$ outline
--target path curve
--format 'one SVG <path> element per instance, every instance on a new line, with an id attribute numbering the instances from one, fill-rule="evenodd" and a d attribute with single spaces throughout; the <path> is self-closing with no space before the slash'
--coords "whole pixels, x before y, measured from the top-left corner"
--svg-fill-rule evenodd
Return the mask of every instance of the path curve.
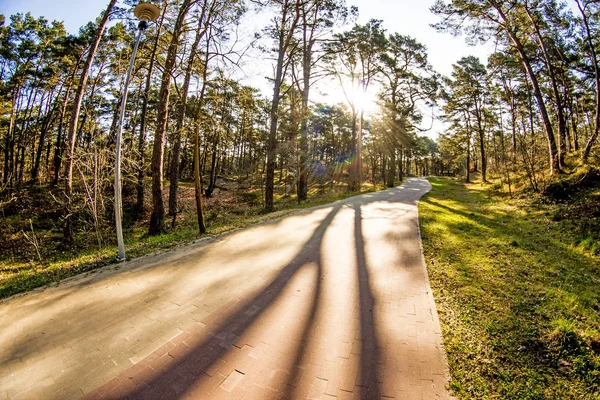
<path id="1" fill-rule="evenodd" d="M 88 277 L 76 277 L 59 286 L 0 301 L 0 399 L 140 398 L 191 399 L 447 399 L 448 372 L 438 319 L 421 250 L 418 222 L 417 202 L 432 186 L 424 179 L 411 178 L 401 187 L 359 196 L 295 213 L 286 217 L 164 253 L 125 262 L 117 272 L 112 266 Z"/>

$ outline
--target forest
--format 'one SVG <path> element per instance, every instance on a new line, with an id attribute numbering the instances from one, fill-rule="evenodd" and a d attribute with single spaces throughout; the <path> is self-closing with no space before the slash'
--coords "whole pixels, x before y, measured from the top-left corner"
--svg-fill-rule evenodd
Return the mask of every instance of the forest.
<path id="1" fill-rule="evenodd" d="M 600 111 L 600 3 L 590 0 L 437 1 L 430 9 L 439 22 L 433 28 L 447 34 L 464 35 L 469 43 L 493 43 L 495 51 L 486 62 L 472 56 L 455 61 L 451 76 L 441 76 L 428 62 L 427 48 L 407 33 L 387 31 L 383 19 L 356 24 L 360 10 L 340 0 L 182 0 L 156 2 L 161 14 L 145 28 L 133 16 L 134 2 L 110 0 L 101 14 L 75 35 L 67 33 L 63 24 L 26 13 L 0 17 L 0 257 L 6 295 L 115 260 L 115 187 L 121 191 L 126 248 L 135 255 L 236 227 L 240 218 L 263 218 L 273 211 L 325 202 L 367 190 L 395 186 L 407 176 L 422 175 L 456 176 L 469 182 L 475 174 L 494 189 L 510 195 L 544 196 L 556 200 L 567 199 L 575 188 L 598 183 Z M 260 61 L 269 75 L 270 93 L 249 85 L 241 78 L 248 63 Z M 136 36 L 141 36 L 125 100 L 123 124 L 119 123 L 126 73 Z M 325 81 L 343 93 L 344 102 L 327 104 L 316 90 Z M 448 128 L 436 141 L 426 135 L 434 107 Z M 115 185 L 116 148 L 122 153 L 121 177 Z M 248 32 L 247 16 L 266 21 L 264 25 Z M 376 91 L 376 110 L 368 110 L 364 98 Z M 10 283 L 19 276 L 36 276 L 28 282 Z"/>

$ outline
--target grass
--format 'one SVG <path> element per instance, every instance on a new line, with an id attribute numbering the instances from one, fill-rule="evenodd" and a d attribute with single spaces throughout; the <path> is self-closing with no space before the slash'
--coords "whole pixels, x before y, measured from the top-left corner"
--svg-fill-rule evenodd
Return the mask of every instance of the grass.
<path id="1" fill-rule="evenodd" d="M 422 199 L 419 208 L 424 250 L 432 287 L 440 316 L 452 379 L 451 388 L 459 399 L 600 399 L 600 261 L 589 244 L 583 246 L 572 219 L 555 217 L 569 207 L 526 200 L 516 200 L 491 194 L 489 187 L 476 184 L 467 185 L 452 179 L 432 178 L 433 190 Z"/>
<path id="2" fill-rule="evenodd" d="M 108 219 L 103 227 L 103 243 L 99 248 L 94 229 L 88 224 L 79 223 L 74 245 L 66 247 L 61 244 L 60 211 L 56 211 L 56 205 L 47 191 L 37 188 L 21 203 L 24 207 L 12 215 L 3 215 L 0 227 L 0 235 L 6 239 L 0 246 L 0 299 L 36 288 L 58 282 L 62 279 L 82 273 L 93 273 L 95 269 L 114 263 L 117 250 L 111 218 L 112 211 L 108 212 Z M 258 187 L 239 190 L 235 184 L 231 183 L 228 190 L 217 191 L 213 197 L 205 200 L 205 216 L 208 232 L 204 235 L 198 234 L 195 210 L 193 185 L 182 181 L 179 192 L 179 205 L 181 209 L 174 228 L 168 228 L 165 234 L 154 236 L 147 236 L 148 212 L 138 220 L 131 219 L 132 214 L 125 211 L 125 245 L 128 258 L 133 258 L 193 241 L 202 237 L 216 235 L 274 218 L 280 217 L 295 210 L 321 205 L 359 194 L 384 189 L 382 185 L 363 184 L 360 192 L 348 192 L 344 185 L 320 188 L 314 187 L 309 192 L 309 199 L 299 204 L 295 195 L 285 195 L 285 190 L 281 186 L 275 197 L 276 212 L 264 214 L 261 198 L 262 190 Z M 40 244 L 41 261 L 33 244 L 27 240 L 25 234 L 30 238 L 35 237 Z M 167 216 L 165 223 L 170 226 L 172 220 Z M 149 192 L 145 204 L 150 207 Z M 80 220 L 85 219 L 85 212 L 81 211 Z"/>

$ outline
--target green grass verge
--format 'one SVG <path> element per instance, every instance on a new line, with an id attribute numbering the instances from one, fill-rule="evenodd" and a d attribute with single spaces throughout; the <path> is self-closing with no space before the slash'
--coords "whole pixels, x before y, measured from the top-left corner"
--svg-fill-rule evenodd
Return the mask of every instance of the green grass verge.
<path id="1" fill-rule="evenodd" d="M 207 234 L 203 235 L 198 234 L 195 212 L 189 211 L 181 215 L 175 228 L 161 235 L 147 236 L 147 221 L 139 221 L 124 230 L 127 258 L 133 258 L 193 241 L 202 237 L 216 235 L 285 215 L 296 210 L 325 204 L 361 194 L 385 189 L 383 185 L 373 185 L 365 182 L 359 192 L 350 192 L 341 187 L 314 188 L 309 191 L 309 199 L 299 204 L 295 195 L 288 196 L 276 195 L 275 213 L 265 214 L 261 203 L 254 200 L 259 198 L 254 191 L 241 192 L 234 202 L 216 205 L 206 209 Z M 112 231 L 103 232 L 105 244 L 99 249 L 92 231 L 77 234 L 74 247 L 66 248 L 60 245 L 60 231 L 54 230 L 37 230 L 33 233 L 29 232 L 30 236 L 35 235 L 46 243 L 53 243 L 42 248 L 42 261 L 37 260 L 31 247 L 26 242 L 17 257 L 0 257 L 0 299 L 19 293 L 54 283 L 59 284 L 60 280 L 82 273 L 92 273 L 98 268 L 114 263 L 117 252 L 117 248 Z M 27 226 L 28 222 L 17 216 L 4 219 L 4 223 Z M 245 201 L 245 197 L 249 197 L 249 202 Z"/>
<path id="2" fill-rule="evenodd" d="M 419 207 L 424 250 L 434 295 L 440 316 L 452 380 L 451 387 L 459 399 L 600 399 L 600 258 L 576 244 L 574 233 L 552 218 L 552 206 L 536 205 L 532 202 L 491 196 L 488 188 L 480 185 L 466 185 L 454 179 L 430 179 L 434 189 L 421 200 Z"/>

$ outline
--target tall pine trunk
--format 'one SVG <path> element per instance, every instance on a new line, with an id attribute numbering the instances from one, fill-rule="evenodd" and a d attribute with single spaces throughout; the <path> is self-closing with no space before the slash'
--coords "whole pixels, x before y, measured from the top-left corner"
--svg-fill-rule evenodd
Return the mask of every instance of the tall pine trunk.
<path id="1" fill-rule="evenodd" d="M 303 86 L 302 89 L 301 118 L 300 146 L 298 192 L 298 201 L 306 200 L 308 196 L 308 169 L 309 171 L 308 158 L 309 149 L 308 142 L 308 126 L 309 112 L 308 105 L 311 83 L 312 59 L 313 47 L 315 43 L 308 19 L 306 9 L 304 9 L 302 15 L 302 47 L 303 45 L 302 58 Z M 319 11 L 319 5 L 315 3 L 313 13 L 314 20 L 313 23 L 313 29 L 317 22 Z"/>
<path id="2" fill-rule="evenodd" d="M 166 60 L 164 64 L 157 110 L 157 121 L 153 147 L 151 170 L 152 172 L 152 200 L 153 208 L 150 220 L 149 231 L 150 236 L 162 233 L 164 229 L 165 212 L 164 203 L 162 195 L 163 187 L 163 171 L 164 141 L 167 129 L 169 104 L 170 87 L 172 74 L 175 67 L 181 34 L 185 19 L 190 7 L 191 0 L 184 0 L 182 4 L 175 24 L 173 29 L 171 41 L 168 48 Z"/>
<path id="3" fill-rule="evenodd" d="M 538 40 L 549 75 L 553 93 L 557 107 L 559 147 L 559 165 L 560 167 L 564 166 L 564 161 L 566 154 L 566 119 L 564 113 L 564 105 L 563 100 L 559 92 L 557 80 L 554 66 L 552 63 L 542 36 L 538 26 L 530 12 L 529 8 L 526 5 L 525 9 L 530 21 L 532 24 L 536 33 Z"/>
<path id="4" fill-rule="evenodd" d="M 579 1 L 580 0 L 576 0 L 576 3 L 582 15 L 586 33 L 586 40 L 591 52 L 595 78 L 595 106 L 596 108 L 593 131 L 588 140 L 582 154 L 583 163 L 587 163 L 592 147 L 598 136 L 600 128 L 600 68 L 598 62 L 596 50 L 594 46 L 587 16 Z"/>
<path id="5" fill-rule="evenodd" d="M 63 241 L 69 243 L 73 241 L 73 235 L 71 222 L 72 218 L 71 202 L 73 181 L 73 167 L 75 144 L 79 114 L 91 66 L 111 13 L 116 3 L 116 0 L 111 0 L 104 12 L 101 20 L 98 26 L 92 43 L 89 48 L 87 57 L 79 81 L 79 85 L 75 97 L 71 114 L 71 120 L 69 126 L 67 145 L 65 183 L 65 196 L 66 200 L 64 214 Z"/>
<path id="6" fill-rule="evenodd" d="M 194 42 L 191 49 L 182 89 L 178 115 L 173 142 L 172 157 L 169 174 L 170 181 L 169 202 L 169 208 L 168 212 L 170 216 L 176 216 L 177 212 L 177 192 L 179 179 L 180 169 L 181 139 L 187 106 L 187 102 L 188 94 L 191 78 L 199 44 L 202 37 L 206 30 L 202 31 L 204 16 L 204 12 L 206 8 L 206 2 L 197 26 Z"/>
<path id="7" fill-rule="evenodd" d="M 162 26 L 168 6 L 168 2 L 166 0 L 163 5 L 161 17 L 156 29 L 156 34 L 149 60 L 149 64 L 146 79 L 140 116 L 140 130 L 138 138 L 138 160 L 137 173 L 136 196 L 136 208 L 138 213 L 142 212 L 144 208 L 144 181 L 146 169 L 145 166 L 145 150 L 146 140 L 147 118 L 148 99 L 150 94 L 152 79 L 152 75 Z"/>
<path id="8" fill-rule="evenodd" d="M 272 211 L 274 208 L 274 186 L 275 170 L 277 154 L 277 134 L 279 105 L 281 98 L 280 92 L 283 79 L 284 64 L 286 52 L 290 45 L 293 35 L 295 29 L 299 19 L 299 11 L 300 1 L 296 0 L 295 10 L 295 14 L 287 31 L 289 8 L 291 3 L 290 0 L 285 0 L 282 6 L 281 24 L 278 28 L 278 56 L 275 71 L 275 75 L 272 101 L 270 111 L 270 121 L 267 148 L 266 174 L 265 193 L 265 211 Z"/>
<path id="9" fill-rule="evenodd" d="M 520 56 L 534 90 L 534 95 L 537 101 L 539 110 L 542 120 L 548 143 L 548 149 L 550 170 L 550 174 L 553 175 L 560 173 L 559 156 L 553 129 L 542 93 L 539 84 L 536 74 L 532 67 L 531 63 L 523 45 L 517 35 L 511 29 L 507 29 L 508 36 L 513 43 Z M 498 12 L 505 23 L 509 22 L 503 10 L 497 4 L 493 6 Z"/>

